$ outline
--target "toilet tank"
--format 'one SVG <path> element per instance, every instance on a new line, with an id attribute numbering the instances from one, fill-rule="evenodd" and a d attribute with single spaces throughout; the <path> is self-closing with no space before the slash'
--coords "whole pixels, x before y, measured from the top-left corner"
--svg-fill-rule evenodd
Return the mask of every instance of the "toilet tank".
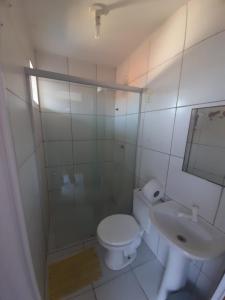
<path id="1" fill-rule="evenodd" d="M 150 214 L 149 213 L 152 206 L 152 204 L 148 202 L 143 193 L 140 189 L 135 189 L 133 195 L 133 215 L 141 227 L 145 232 L 149 233 L 151 224 L 150 218 Z"/>

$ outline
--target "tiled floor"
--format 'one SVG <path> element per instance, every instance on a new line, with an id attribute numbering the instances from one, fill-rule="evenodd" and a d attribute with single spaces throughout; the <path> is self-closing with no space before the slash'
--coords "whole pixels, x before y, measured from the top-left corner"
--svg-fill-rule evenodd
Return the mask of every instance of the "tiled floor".
<path id="1" fill-rule="evenodd" d="M 93 246 L 95 247 L 100 259 L 102 271 L 102 277 L 96 282 L 94 282 L 90 285 L 80 290 L 74 294 L 64 298 L 63 300 L 155 300 L 157 292 L 163 273 L 163 267 L 143 241 L 138 250 L 138 254 L 136 260 L 131 265 L 120 271 L 113 271 L 108 269 L 105 265 L 103 259 L 104 250 L 94 239 L 82 245 L 82 247 L 88 247 Z M 63 250 L 49 256 L 49 262 L 65 257 L 72 254 L 81 249 L 81 247 L 75 246 Z"/>

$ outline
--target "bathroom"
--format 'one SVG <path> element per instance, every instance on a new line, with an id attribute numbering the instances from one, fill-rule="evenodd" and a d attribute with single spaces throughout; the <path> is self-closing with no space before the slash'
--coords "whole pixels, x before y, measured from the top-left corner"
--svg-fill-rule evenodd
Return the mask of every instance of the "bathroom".
<path id="1" fill-rule="evenodd" d="M 0 298 L 4 300 L 45 300 L 49 299 L 76 300 L 165 300 L 182 299 L 223 300 L 225 296 L 225 235 L 224 144 L 225 88 L 225 0 L 102 0 L 100 4 L 90 0 L 68 0 L 64 1 L 38 0 L 0 0 L 0 185 L 1 192 L 0 227 L 1 263 Z M 50 277 L 55 268 L 65 261 L 71 269 L 73 257 L 77 268 L 69 270 L 74 276 L 63 273 Z M 128 247 L 118 246 L 118 235 Z M 58 277 L 58 283 L 51 288 L 53 279 Z M 115 233 L 117 241 L 109 240 Z M 63 293 L 60 289 L 69 289 Z"/>

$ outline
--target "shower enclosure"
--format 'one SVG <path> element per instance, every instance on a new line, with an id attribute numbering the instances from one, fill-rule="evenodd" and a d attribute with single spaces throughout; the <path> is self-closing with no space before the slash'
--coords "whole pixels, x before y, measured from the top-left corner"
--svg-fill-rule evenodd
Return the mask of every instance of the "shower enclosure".
<path id="1" fill-rule="evenodd" d="M 98 223 L 106 216 L 117 213 L 130 213 L 132 208 L 132 194 L 134 182 L 137 136 L 139 120 L 139 111 L 141 95 L 141 89 L 132 87 L 101 83 L 61 74 L 31 69 L 25 69 L 28 76 L 34 75 L 38 77 L 39 95 L 43 140 L 45 152 L 45 161 L 50 209 L 50 251 L 70 245 L 82 240 L 88 239 L 95 235 Z"/>

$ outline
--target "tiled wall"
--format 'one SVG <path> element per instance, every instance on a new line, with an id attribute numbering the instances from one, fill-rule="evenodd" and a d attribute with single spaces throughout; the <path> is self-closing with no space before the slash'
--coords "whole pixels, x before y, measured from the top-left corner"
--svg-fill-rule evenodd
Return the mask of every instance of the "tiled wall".
<path id="1" fill-rule="evenodd" d="M 3 68 L 8 109 L 16 157 L 24 212 L 31 252 L 35 271 L 41 294 L 44 295 L 46 255 L 47 225 L 48 221 L 46 205 L 47 205 L 46 193 L 44 181 L 43 163 L 43 156 L 41 144 L 40 117 L 38 109 L 34 106 L 32 107 L 28 97 L 23 67 L 29 65 L 29 58 L 34 62 L 34 57 L 32 47 L 29 40 L 28 35 L 21 10 L 22 5 L 20 0 L 12 1 L 12 6 L 8 6 L 9 2 L 5 1 L 0 3 L 0 62 Z"/>
<path id="2" fill-rule="evenodd" d="M 115 201 L 117 201 L 118 205 L 122 207 L 124 204 L 125 209 L 124 212 L 131 211 L 132 205 L 132 193 L 134 181 L 135 169 L 135 163 L 138 128 L 139 117 L 139 113 L 140 95 L 136 93 L 133 93 L 121 91 L 116 91 L 115 110 L 115 133 L 114 156 L 115 167 L 116 169 L 115 176 L 121 182 L 117 184 L 118 191 L 115 190 Z"/>
<path id="3" fill-rule="evenodd" d="M 153 33 L 117 68 L 117 82 L 122 83 L 128 83 L 145 88 L 142 101 L 137 159 L 136 184 L 141 187 L 150 177 L 156 177 L 164 186 L 165 195 L 188 207 L 197 204 L 200 209 L 199 214 L 209 222 L 214 224 L 225 233 L 225 191 L 219 186 L 197 177 L 182 172 L 182 165 L 190 117 L 192 108 L 208 106 L 225 105 L 225 87 L 224 83 L 225 71 L 225 3 L 221 0 L 190 0 L 165 22 Z M 203 263 L 193 262 L 190 267 L 189 276 L 190 281 L 195 284 L 205 298 L 209 299 L 212 292 L 225 268 L 225 258 L 219 258 L 215 260 Z M 145 240 L 164 265 L 168 251 L 168 246 L 164 239 L 160 237 L 156 229 L 152 227 L 151 233 L 145 236 Z"/>

